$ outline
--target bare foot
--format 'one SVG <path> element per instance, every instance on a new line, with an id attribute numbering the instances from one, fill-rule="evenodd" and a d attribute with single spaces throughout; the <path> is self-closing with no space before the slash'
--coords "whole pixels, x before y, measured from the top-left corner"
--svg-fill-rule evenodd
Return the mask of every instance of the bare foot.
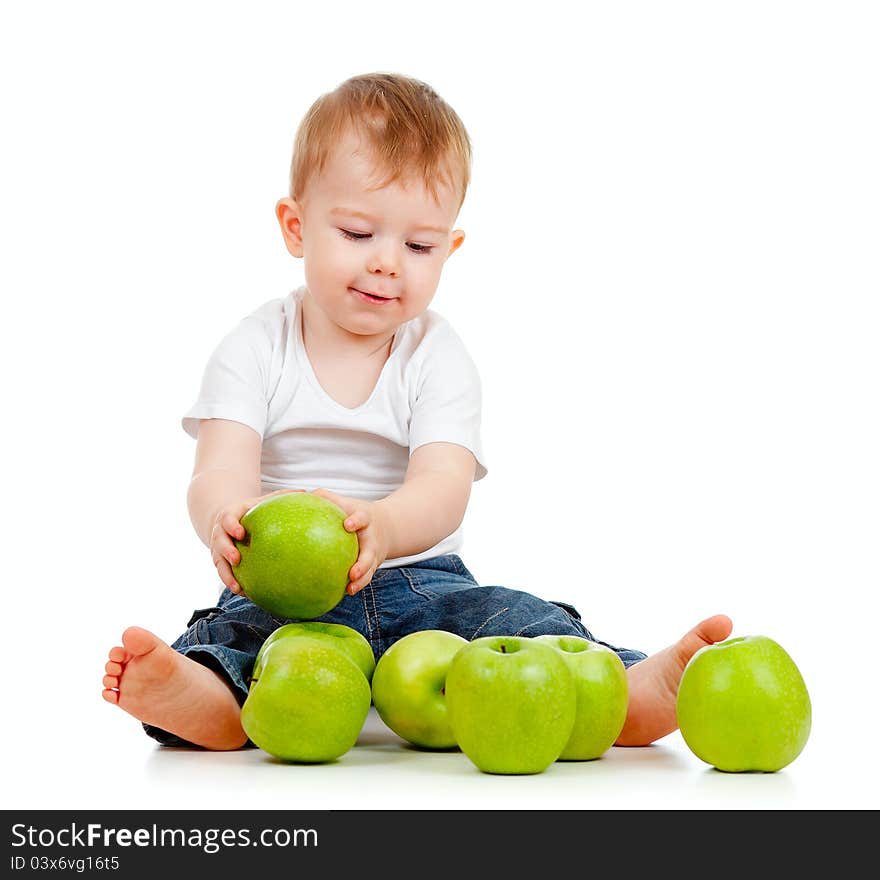
<path id="1" fill-rule="evenodd" d="M 732 629 L 732 621 L 726 615 L 716 615 L 703 621 L 673 645 L 627 668 L 629 699 L 627 716 L 623 729 L 615 744 L 619 746 L 645 746 L 677 729 L 676 702 L 679 683 L 686 664 L 699 648 L 727 639 Z"/>
<path id="2" fill-rule="evenodd" d="M 111 648 L 105 668 L 103 699 L 115 704 L 141 721 L 175 734 L 188 741 L 210 749 L 222 750 L 237 749 L 245 744 L 247 737 L 240 725 L 240 707 L 232 691 L 219 675 L 207 667 L 177 652 L 152 633 L 139 627 L 129 627 L 122 635 L 122 645 Z"/>

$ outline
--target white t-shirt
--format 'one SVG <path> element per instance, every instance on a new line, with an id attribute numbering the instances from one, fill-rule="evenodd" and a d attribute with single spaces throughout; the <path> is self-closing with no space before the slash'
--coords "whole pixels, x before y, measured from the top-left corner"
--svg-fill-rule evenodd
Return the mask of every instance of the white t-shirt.
<path id="1" fill-rule="evenodd" d="M 475 481 L 486 475 L 480 435 L 481 391 L 478 371 L 458 335 L 444 318 L 430 310 L 398 327 L 389 355 L 370 398 L 356 408 L 344 407 L 328 395 L 317 381 L 302 340 L 302 287 L 282 299 L 270 300 L 244 319 L 220 342 L 208 361 L 196 403 L 185 414 L 181 422 L 187 433 L 196 438 L 200 419 L 223 418 L 250 426 L 262 437 L 261 478 L 263 494 L 282 488 L 313 490 L 321 487 L 340 494 L 374 502 L 402 486 L 410 454 L 419 446 L 440 440 L 468 448 L 477 460 Z M 459 550 L 462 542 L 461 526 L 435 546 L 416 555 L 386 560 L 382 567 L 398 566 Z"/>

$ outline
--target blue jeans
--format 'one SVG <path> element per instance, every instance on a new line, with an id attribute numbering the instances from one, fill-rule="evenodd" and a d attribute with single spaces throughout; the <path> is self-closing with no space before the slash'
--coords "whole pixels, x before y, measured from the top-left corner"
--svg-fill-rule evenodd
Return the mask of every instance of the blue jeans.
<path id="1" fill-rule="evenodd" d="M 376 660 L 397 640 L 412 632 L 430 629 L 448 630 L 470 640 L 481 636 L 561 634 L 579 636 L 612 648 L 627 667 L 647 657 L 644 653 L 600 642 L 585 628 L 576 609 L 562 602 L 545 601 L 528 593 L 498 586 L 480 586 L 457 555 L 450 554 L 417 562 L 408 566 L 376 570 L 371 583 L 355 595 L 346 595 L 336 607 L 316 620 L 349 626 L 362 634 L 370 643 Z M 224 589 L 216 607 L 194 611 L 186 630 L 171 647 L 214 670 L 226 679 L 241 705 L 248 694 L 248 681 L 258 649 L 272 631 L 291 620 L 272 615 L 246 598 Z M 157 727 L 144 724 L 147 734 L 167 745 L 187 745 L 184 740 Z"/>

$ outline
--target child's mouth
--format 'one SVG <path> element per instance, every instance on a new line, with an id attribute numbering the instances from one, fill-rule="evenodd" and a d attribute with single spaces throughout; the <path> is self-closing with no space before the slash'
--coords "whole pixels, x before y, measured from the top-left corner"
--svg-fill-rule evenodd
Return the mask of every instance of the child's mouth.
<path id="1" fill-rule="evenodd" d="M 390 297 L 383 297 L 354 288 L 349 288 L 349 290 L 357 295 L 361 299 L 366 302 L 379 305 L 393 301 L 394 298 Z"/>

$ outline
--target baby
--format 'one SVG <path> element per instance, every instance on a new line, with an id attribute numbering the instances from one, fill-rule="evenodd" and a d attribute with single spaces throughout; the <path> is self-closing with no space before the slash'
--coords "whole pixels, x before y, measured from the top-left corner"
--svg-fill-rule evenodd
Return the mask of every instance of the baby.
<path id="1" fill-rule="evenodd" d="M 232 573 L 239 556 L 233 540 L 245 537 L 240 517 L 261 499 L 280 492 L 310 491 L 334 501 L 345 513 L 344 527 L 358 536 L 359 551 L 343 601 L 319 620 L 351 626 L 368 638 L 377 659 L 395 640 L 417 630 L 445 629 L 463 636 L 569 634 L 596 641 L 572 606 L 500 586 L 479 586 L 460 558 L 461 527 L 473 482 L 487 473 L 480 437 L 481 392 L 477 368 L 450 324 L 430 308 L 445 262 L 464 243 L 464 231 L 454 228 L 470 180 L 470 140 L 458 115 L 425 83 L 395 74 L 354 76 L 315 102 L 300 124 L 294 145 L 289 196 L 278 201 L 276 214 L 288 253 L 303 260 L 305 284 L 283 298 L 269 301 L 243 319 L 218 345 L 207 365 L 196 404 L 184 415 L 183 426 L 197 441 L 188 501 L 191 520 L 225 586 L 215 607 L 194 612 L 186 631 L 171 645 L 136 625 L 125 630 L 106 663 L 103 696 L 141 721 L 147 733 L 161 743 L 227 750 L 250 744 L 239 719 L 254 658 L 266 636 L 288 621 L 267 613 L 244 596 Z M 732 624 L 725 615 L 704 619 L 675 644 L 653 655 L 611 645 L 627 668 L 630 706 L 617 745 L 646 745 L 676 729 L 675 697 L 684 666 L 697 649 L 728 637 Z"/>

